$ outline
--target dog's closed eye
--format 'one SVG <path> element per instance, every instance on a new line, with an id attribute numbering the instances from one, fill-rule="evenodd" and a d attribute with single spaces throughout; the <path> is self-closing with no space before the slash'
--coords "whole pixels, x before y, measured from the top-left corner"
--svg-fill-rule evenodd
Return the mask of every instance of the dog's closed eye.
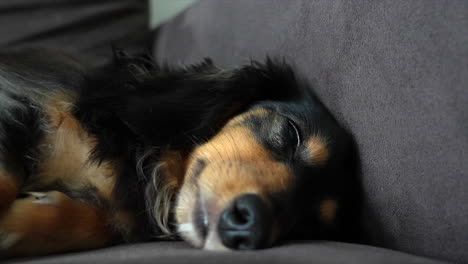
<path id="1" fill-rule="evenodd" d="M 260 132 L 255 133 L 259 140 L 264 143 L 267 148 L 276 156 L 277 156 L 281 159 L 285 159 L 288 160 L 293 158 L 296 151 L 302 143 L 302 139 L 301 134 L 299 128 L 295 122 L 288 118 L 282 115 L 275 113 L 271 119 L 267 121 L 263 120 L 261 124 L 259 129 L 254 127 L 254 131 L 256 130 Z"/>

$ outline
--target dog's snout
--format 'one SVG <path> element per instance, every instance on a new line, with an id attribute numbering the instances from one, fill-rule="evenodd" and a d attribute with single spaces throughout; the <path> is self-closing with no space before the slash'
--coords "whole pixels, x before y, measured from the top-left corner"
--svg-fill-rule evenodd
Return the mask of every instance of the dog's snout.
<path id="1" fill-rule="evenodd" d="M 269 239 L 271 231 L 271 213 L 267 204 L 258 196 L 254 194 L 246 194 L 239 197 L 232 202 L 231 205 L 222 212 L 218 226 L 219 235 L 224 246 L 234 249 L 243 250 L 250 250 L 265 247 Z"/>

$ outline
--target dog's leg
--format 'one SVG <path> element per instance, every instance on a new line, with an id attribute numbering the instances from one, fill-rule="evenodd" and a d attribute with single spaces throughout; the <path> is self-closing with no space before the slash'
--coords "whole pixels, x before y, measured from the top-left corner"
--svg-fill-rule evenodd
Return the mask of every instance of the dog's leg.
<path id="1" fill-rule="evenodd" d="M 108 223 L 108 216 L 105 210 L 86 203 L 81 201 L 71 199 L 70 197 L 61 192 L 54 191 L 45 193 L 30 193 L 26 198 L 16 199 L 0 220 L 0 257 L 4 257 L 38 255 L 103 247 L 110 244 L 115 238 L 111 228 Z"/>

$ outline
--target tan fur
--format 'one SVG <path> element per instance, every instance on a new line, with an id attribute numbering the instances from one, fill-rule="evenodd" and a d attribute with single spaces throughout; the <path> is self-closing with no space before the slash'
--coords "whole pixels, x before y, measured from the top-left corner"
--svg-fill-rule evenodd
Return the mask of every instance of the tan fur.
<path id="1" fill-rule="evenodd" d="M 328 200 L 323 200 L 320 205 L 320 220 L 324 223 L 329 225 L 334 223 L 333 222 L 335 221 L 337 208 L 338 206 L 337 201 L 332 199 L 326 199 Z"/>
<path id="2" fill-rule="evenodd" d="M 241 195 L 249 193 L 256 194 L 263 198 L 269 204 L 268 194 L 285 190 L 292 185 L 293 180 L 291 171 L 287 167 L 280 163 L 265 161 L 254 164 L 248 164 L 241 162 L 227 162 L 213 163 L 205 169 L 199 180 L 201 191 L 205 196 L 216 200 L 216 206 L 221 209 L 226 207 L 228 203 Z"/>
<path id="3" fill-rule="evenodd" d="M 3 239 L 0 244 L 3 248 L 0 251 L 0 257 L 11 256 L 24 256 L 42 254 L 47 254 L 72 250 L 81 250 L 100 247 L 110 244 L 114 238 L 106 220 L 107 216 L 105 212 L 86 203 L 70 199 L 70 198 L 62 193 L 54 191 L 46 194 L 50 200 L 49 203 L 37 203 L 36 197 L 32 196 L 26 198 L 15 200 L 8 212 L 0 221 L 0 230 L 3 236 L 9 236 Z"/>
<path id="4" fill-rule="evenodd" d="M 315 165 L 324 166 L 328 161 L 330 153 L 329 153 L 327 145 L 327 140 L 322 137 L 318 136 L 314 136 L 307 140 L 307 149 L 309 153 L 310 157 L 310 162 Z"/>
<path id="5" fill-rule="evenodd" d="M 235 188 L 240 190 L 246 188 L 252 189 L 257 188 L 263 189 L 267 192 L 273 192 L 283 190 L 289 187 L 293 180 L 292 173 L 284 164 L 276 161 L 270 152 L 257 142 L 252 132 L 247 127 L 237 126 L 228 126 L 210 141 L 194 151 L 193 156 L 208 161 L 208 165 L 203 174 L 207 178 L 200 179 L 203 184 L 209 184 L 213 182 L 218 182 L 232 177 L 235 181 L 235 186 L 227 185 L 222 189 L 218 189 L 217 193 L 228 195 Z M 223 178 L 218 176 L 223 174 Z M 256 178 L 256 181 L 251 180 Z"/>
<path id="6" fill-rule="evenodd" d="M 40 162 L 38 168 L 38 176 L 31 182 L 26 185 L 24 189 L 28 191 L 43 187 L 58 181 L 71 189 L 79 189 L 91 186 L 97 188 L 101 197 L 107 200 L 111 199 L 113 189 L 115 182 L 115 165 L 108 161 L 97 164 L 89 161 L 90 153 L 96 143 L 96 139 L 89 134 L 75 118 L 71 114 L 73 98 L 64 94 L 57 94 L 46 103 L 49 120 L 49 130 L 41 144 L 42 151 L 44 156 Z"/>
<path id="7" fill-rule="evenodd" d="M 248 112 L 244 114 L 239 115 L 229 121 L 226 127 L 231 126 L 242 124 L 246 119 L 252 116 L 266 116 L 271 112 L 268 110 L 263 108 L 259 108 Z"/>

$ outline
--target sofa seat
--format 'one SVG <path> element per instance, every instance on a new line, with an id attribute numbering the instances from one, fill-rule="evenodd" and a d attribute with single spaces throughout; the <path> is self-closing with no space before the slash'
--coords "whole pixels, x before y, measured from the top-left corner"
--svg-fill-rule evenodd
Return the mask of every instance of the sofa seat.
<path id="1" fill-rule="evenodd" d="M 256 251 L 207 252 L 190 247 L 186 242 L 172 241 L 170 242 L 158 242 L 122 245 L 101 249 L 83 252 L 73 253 L 30 259 L 18 259 L 8 261 L 4 263 L 62 264 L 83 263 L 166 263 L 177 264 L 188 263 L 192 264 L 199 263 L 207 264 L 214 263 L 232 264 L 245 263 L 280 263 L 297 264 L 302 263 L 306 264 L 319 263 L 351 263 L 361 264 L 370 263 L 389 263 L 426 264 L 447 263 L 392 250 L 370 246 L 327 241 L 312 241 L 290 242 L 273 248 Z"/>

